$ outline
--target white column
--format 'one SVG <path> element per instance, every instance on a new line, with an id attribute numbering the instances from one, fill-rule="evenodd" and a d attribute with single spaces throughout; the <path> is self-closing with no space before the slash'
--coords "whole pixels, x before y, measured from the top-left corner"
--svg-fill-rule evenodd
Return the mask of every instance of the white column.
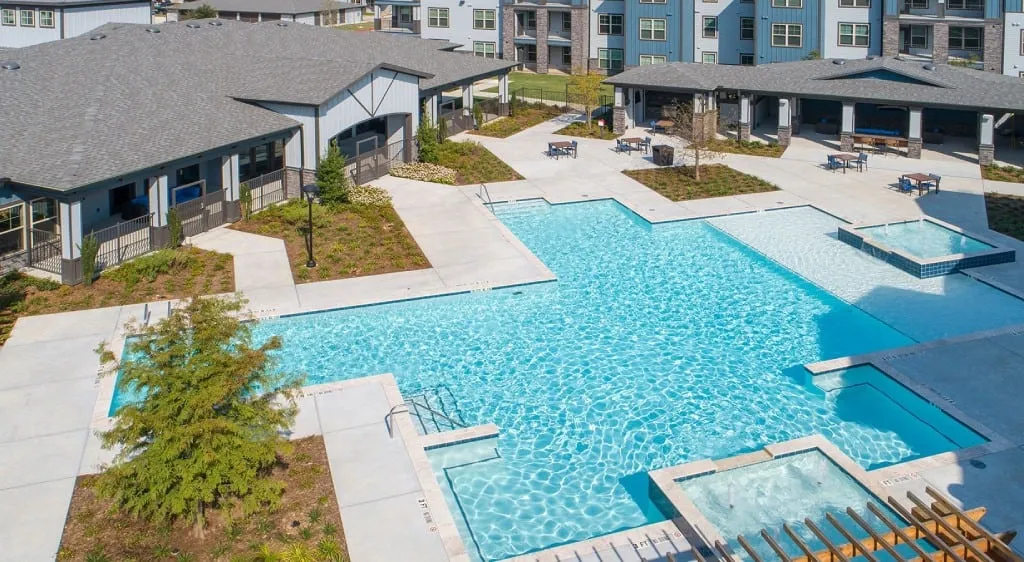
<path id="1" fill-rule="evenodd" d="M 791 125 L 790 100 L 787 98 L 779 98 L 778 122 L 778 126 L 789 128 Z"/>
<path id="2" fill-rule="evenodd" d="M 508 74 L 503 74 L 499 79 L 498 87 L 499 99 L 499 103 L 509 103 L 509 93 Z"/>
<path id="3" fill-rule="evenodd" d="M 842 107 L 842 120 L 841 133 L 853 134 L 855 130 L 855 104 L 852 102 L 843 102 Z"/>
<path id="4" fill-rule="evenodd" d="M 922 139 L 922 108 L 918 107 L 911 107 L 909 110 L 909 116 L 908 139 Z"/>
<path id="5" fill-rule="evenodd" d="M 83 231 L 81 205 L 81 201 L 64 202 L 59 202 L 59 213 L 61 228 L 62 257 L 65 261 L 81 257 L 81 246 Z"/>
<path id="6" fill-rule="evenodd" d="M 464 110 L 467 111 L 472 112 L 473 106 L 473 84 L 469 84 L 462 87 L 463 105 Z"/>
<path id="7" fill-rule="evenodd" d="M 750 102 L 751 100 L 749 95 L 740 95 L 739 100 L 739 123 L 749 125 L 751 122 L 751 111 Z"/>
<path id="8" fill-rule="evenodd" d="M 240 194 L 239 171 L 239 154 L 233 154 L 221 157 L 221 181 L 222 187 L 225 191 L 226 201 L 235 201 L 239 199 Z"/>
<path id="9" fill-rule="evenodd" d="M 614 107 L 622 107 L 624 104 L 624 89 L 621 87 L 615 87 L 614 92 Z"/>
<path id="10" fill-rule="evenodd" d="M 156 176 L 149 178 L 148 196 L 150 212 L 153 216 L 152 226 L 163 226 L 167 224 L 166 215 L 168 211 L 169 200 L 168 179 L 167 175 Z"/>
<path id="11" fill-rule="evenodd" d="M 994 131 L 994 118 L 992 114 L 983 114 L 980 116 L 979 139 L 979 145 L 989 146 L 993 145 Z"/>
<path id="12" fill-rule="evenodd" d="M 426 98 L 424 104 L 424 110 L 429 123 L 433 126 L 437 126 L 438 118 L 438 97 L 436 94 Z"/>

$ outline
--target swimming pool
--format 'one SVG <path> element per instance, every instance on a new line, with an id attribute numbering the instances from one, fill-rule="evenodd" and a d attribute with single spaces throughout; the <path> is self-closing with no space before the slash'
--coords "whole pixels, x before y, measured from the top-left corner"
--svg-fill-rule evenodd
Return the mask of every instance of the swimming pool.
<path id="1" fill-rule="evenodd" d="M 406 396 L 437 388 L 453 397 L 452 406 L 468 424 L 495 423 L 501 430 L 496 449 L 500 455 L 439 475 L 442 486 L 449 486 L 453 513 L 464 518 L 464 538 L 477 559 L 495 560 L 665 519 L 647 497 L 646 471 L 702 458 L 721 458 L 812 433 L 822 433 L 863 466 L 885 465 L 949 450 L 953 445 L 942 437 L 905 439 L 874 409 L 838 407 L 804 379 L 803 363 L 910 344 L 914 340 L 785 269 L 704 221 L 651 226 L 613 201 L 551 206 L 544 204 L 494 205 L 495 214 L 558 276 L 558 282 L 290 317 L 259 323 L 256 336 L 281 335 L 285 346 L 280 356 L 283 368 L 308 374 L 307 385 L 391 371 Z M 954 316 L 941 329 L 966 331 Z M 913 328 L 914 318 L 903 318 L 903 325 Z"/>
<path id="2" fill-rule="evenodd" d="M 900 249 L 920 258 L 930 258 L 960 254 L 969 254 L 993 249 L 992 245 L 968 236 L 927 220 L 918 220 L 858 228 L 857 230 L 893 248 Z"/>

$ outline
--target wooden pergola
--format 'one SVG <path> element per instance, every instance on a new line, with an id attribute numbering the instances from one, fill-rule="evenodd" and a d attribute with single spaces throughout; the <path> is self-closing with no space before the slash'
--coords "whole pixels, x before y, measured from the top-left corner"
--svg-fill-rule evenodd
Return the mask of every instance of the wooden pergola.
<path id="1" fill-rule="evenodd" d="M 830 540 L 818 525 L 810 519 L 805 519 L 803 524 L 826 548 L 815 553 L 788 523 L 783 525 L 783 531 L 803 555 L 796 557 L 790 556 L 767 530 L 761 530 L 760 536 L 782 562 L 847 562 L 856 557 L 861 557 L 868 562 L 880 562 L 877 554 L 883 552 L 897 562 L 1024 562 L 1008 545 L 1016 535 L 1016 530 L 993 534 L 979 523 L 987 510 L 981 507 L 964 511 L 957 507 L 945 496 L 929 486 L 925 491 L 934 501 L 929 505 L 912 492 L 907 492 L 906 497 L 914 507 L 909 510 L 890 496 L 887 500 L 893 511 L 911 525 L 896 521 L 875 503 L 867 503 L 867 509 L 888 528 L 888 532 L 880 533 L 852 508 L 848 507 L 846 513 L 858 526 L 851 529 L 830 514 L 825 515 L 828 523 L 849 542 L 837 544 Z M 738 562 L 736 557 L 726 545 L 716 540 L 714 556 L 723 562 Z M 747 539 L 741 535 L 736 540 L 754 562 L 771 562 L 755 550 Z M 692 552 L 698 562 L 709 562 L 708 557 L 695 548 Z M 919 542 L 929 544 L 935 551 L 927 553 Z M 908 550 L 915 554 L 908 558 Z M 908 548 L 897 549 L 898 544 Z M 868 538 L 857 538 L 866 534 Z"/>

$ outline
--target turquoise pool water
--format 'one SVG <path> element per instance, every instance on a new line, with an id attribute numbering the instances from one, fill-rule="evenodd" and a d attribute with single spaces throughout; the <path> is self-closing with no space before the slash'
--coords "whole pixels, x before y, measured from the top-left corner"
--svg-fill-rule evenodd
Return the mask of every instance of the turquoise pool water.
<path id="1" fill-rule="evenodd" d="M 405 396 L 426 391 L 441 393 L 468 424 L 494 423 L 502 429 L 499 440 L 473 460 L 439 470 L 438 475 L 471 553 L 477 560 L 495 560 L 665 519 L 649 498 L 646 471 L 698 459 L 727 457 L 812 433 L 824 435 L 863 466 L 882 466 L 957 448 L 940 433 L 902 428 L 902 409 L 890 401 L 879 405 L 869 393 L 837 401 L 807 381 L 803 363 L 910 344 L 911 338 L 806 281 L 702 221 L 651 226 L 614 202 L 601 201 L 568 205 L 524 204 L 494 207 L 497 216 L 558 276 L 558 282 L 289 317 L 258 324 L 257 336 L 281 335 L 285 344 L 280 359 L 284 369 L 308 374 L 308 385 L 391 371 Z M 954 314 L 938 328 L 954 332 L 965 330 Z M 914 317 L 903 317 L 903 326 L 914 327 Z M 958 306 L 961 295 L 944 297 Z"/>
<path id="2" fill-rule="evenodd" d="M 827 548 L 804 523 L 805 518 L 810 518 L 834 545 L 850 542 L 827 521 L 826 514 L 830 514 L 858 539 L 870 536 L 845 511 L 849 506 L 880 535 L 890 531 L 881 520 L 866 508 L 868 502 L 875 503 L 892 522 L 903 522 L 900 518 L 820 451 L 812 450 L 734 469 L 677 481 L 680 487 L 729 543 L 731 547 L 745 559 L 750 559 L 735 537 L 741 534 L 764 560 L 775 560 L 777 555 L 759 533 L 763 528 L 793 559 L 802 556 L 802 552 L 783 530 L 783 524 L 787 524 L 815 552 Z M 905 545 L 901 545 L 902 554 L 909 559 L 914 557 L 914 552 Z M 919 545 L 927 552 L 935 550 L 923 542 Z M 882 552 L 879 558 L 892 559 Z"/>
<path id="3" fill-rule="evenodd" d="M 989 250 L 993 248 L 990 244 L 980 241 L 927 220 L 920 220 L 861 228 L 857 230 L 891 248 L 900 249 L 920 258 L 931 258 L 959 254 L 966 254 Z"/>

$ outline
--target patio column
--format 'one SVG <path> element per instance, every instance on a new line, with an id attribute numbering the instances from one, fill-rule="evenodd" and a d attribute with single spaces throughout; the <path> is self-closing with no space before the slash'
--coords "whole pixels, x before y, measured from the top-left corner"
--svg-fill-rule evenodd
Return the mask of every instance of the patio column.
<path id="1" fill-rule="evenodd" d="M 909 107 L 909 114 L 908 141 L 908 158 L 920 159 L 923 141 L 922 140 L 922 108 L 918 107 Z"/>
<path id="2" fill-rule="evenodd" d="M 508 74 L 506 73 L 499 77 L 498 87 L 499 103 L 505 104 L 509 103 L 509 83 Z"/>
<path id="3" fill-rule="evenodd" d="M 750 139 L 751 127 L 751 96 L 742 93 L 739 97 L 739 112 L 738 135 L 738 139 L 742 141 L 747 141 Z"/>
<path id="4" fill-rule="evenodd" d="M 983 166 L 991 165 L 994 161 L 994 146 L 993 142 L 994 136 L 994 124 L 995 122 L 993 114 L 981 114 L 979 126 L 979 147 L 978 151 L 979 159 L 979 164 Z"/>
<path id="5" fill-rule="evenodd" d="M 845 152 L 853 151 L 854 141 L 853 137 L 855 130 L 855 102 L 842 102 L 842 122 L 840 132 L 840 149 Z"/>
<path id="6" fill-rule="evenodd" d="M 617 134 L 623 134 L 626 130 L 626 111 L 624 105 L 624 97 L 625 93 L 622 87 L 615 87 L 614 92 L 613 121 L 613 131 Z"/>
<path id="7" fill-rule="evenodd" d="M 149 178 L 147 193 L 151 217 L 150 230 L 150 244 L 153 249 L 162 248 L 168 245 L 170 241 L 170 235 L 167 223 L 167 216 L 169 200 L 168 181 L 167 174 Z"/>
<path id="8" fill-rule="evenodd" d="M 462 90 L 463 108 L 464 114 L 472 114 L 473 104 L 473 84 L 463 85 Z"/>
<path id="9" fill-rule="evenodd" d="M 83 233 L 81 201 L 58 201 L 59 209 L 62 259 L 61 266 L 61 282 L 67 284 L 76 284 L 82 281 L 81 260 L 81 246 Z"/>
<path id="10" fill-rule="evenodd" d="M 791 124 L 790 101 L 788 98 L 779 98 L 778 123 L 778 143 L 782 146 L 789 146 L 791 139 Z"/>
<path id="11" fill-rule="evenodd" d="M 242 215 L 240 204 L 239 159 L 239 154 L 232 154 L 221 157 L 221 183 L 225 196 L 225 202 L 226 220 L 229 222 L 234 222 L 240 219 Z"/>
<path id="12" fill-rule="evenodd" d="M 438 96 L 435 94 L 426 98 L 424 102 L 423 110 L 427 119 L 429 124 L 436 127 L 438 122 Z"/>

